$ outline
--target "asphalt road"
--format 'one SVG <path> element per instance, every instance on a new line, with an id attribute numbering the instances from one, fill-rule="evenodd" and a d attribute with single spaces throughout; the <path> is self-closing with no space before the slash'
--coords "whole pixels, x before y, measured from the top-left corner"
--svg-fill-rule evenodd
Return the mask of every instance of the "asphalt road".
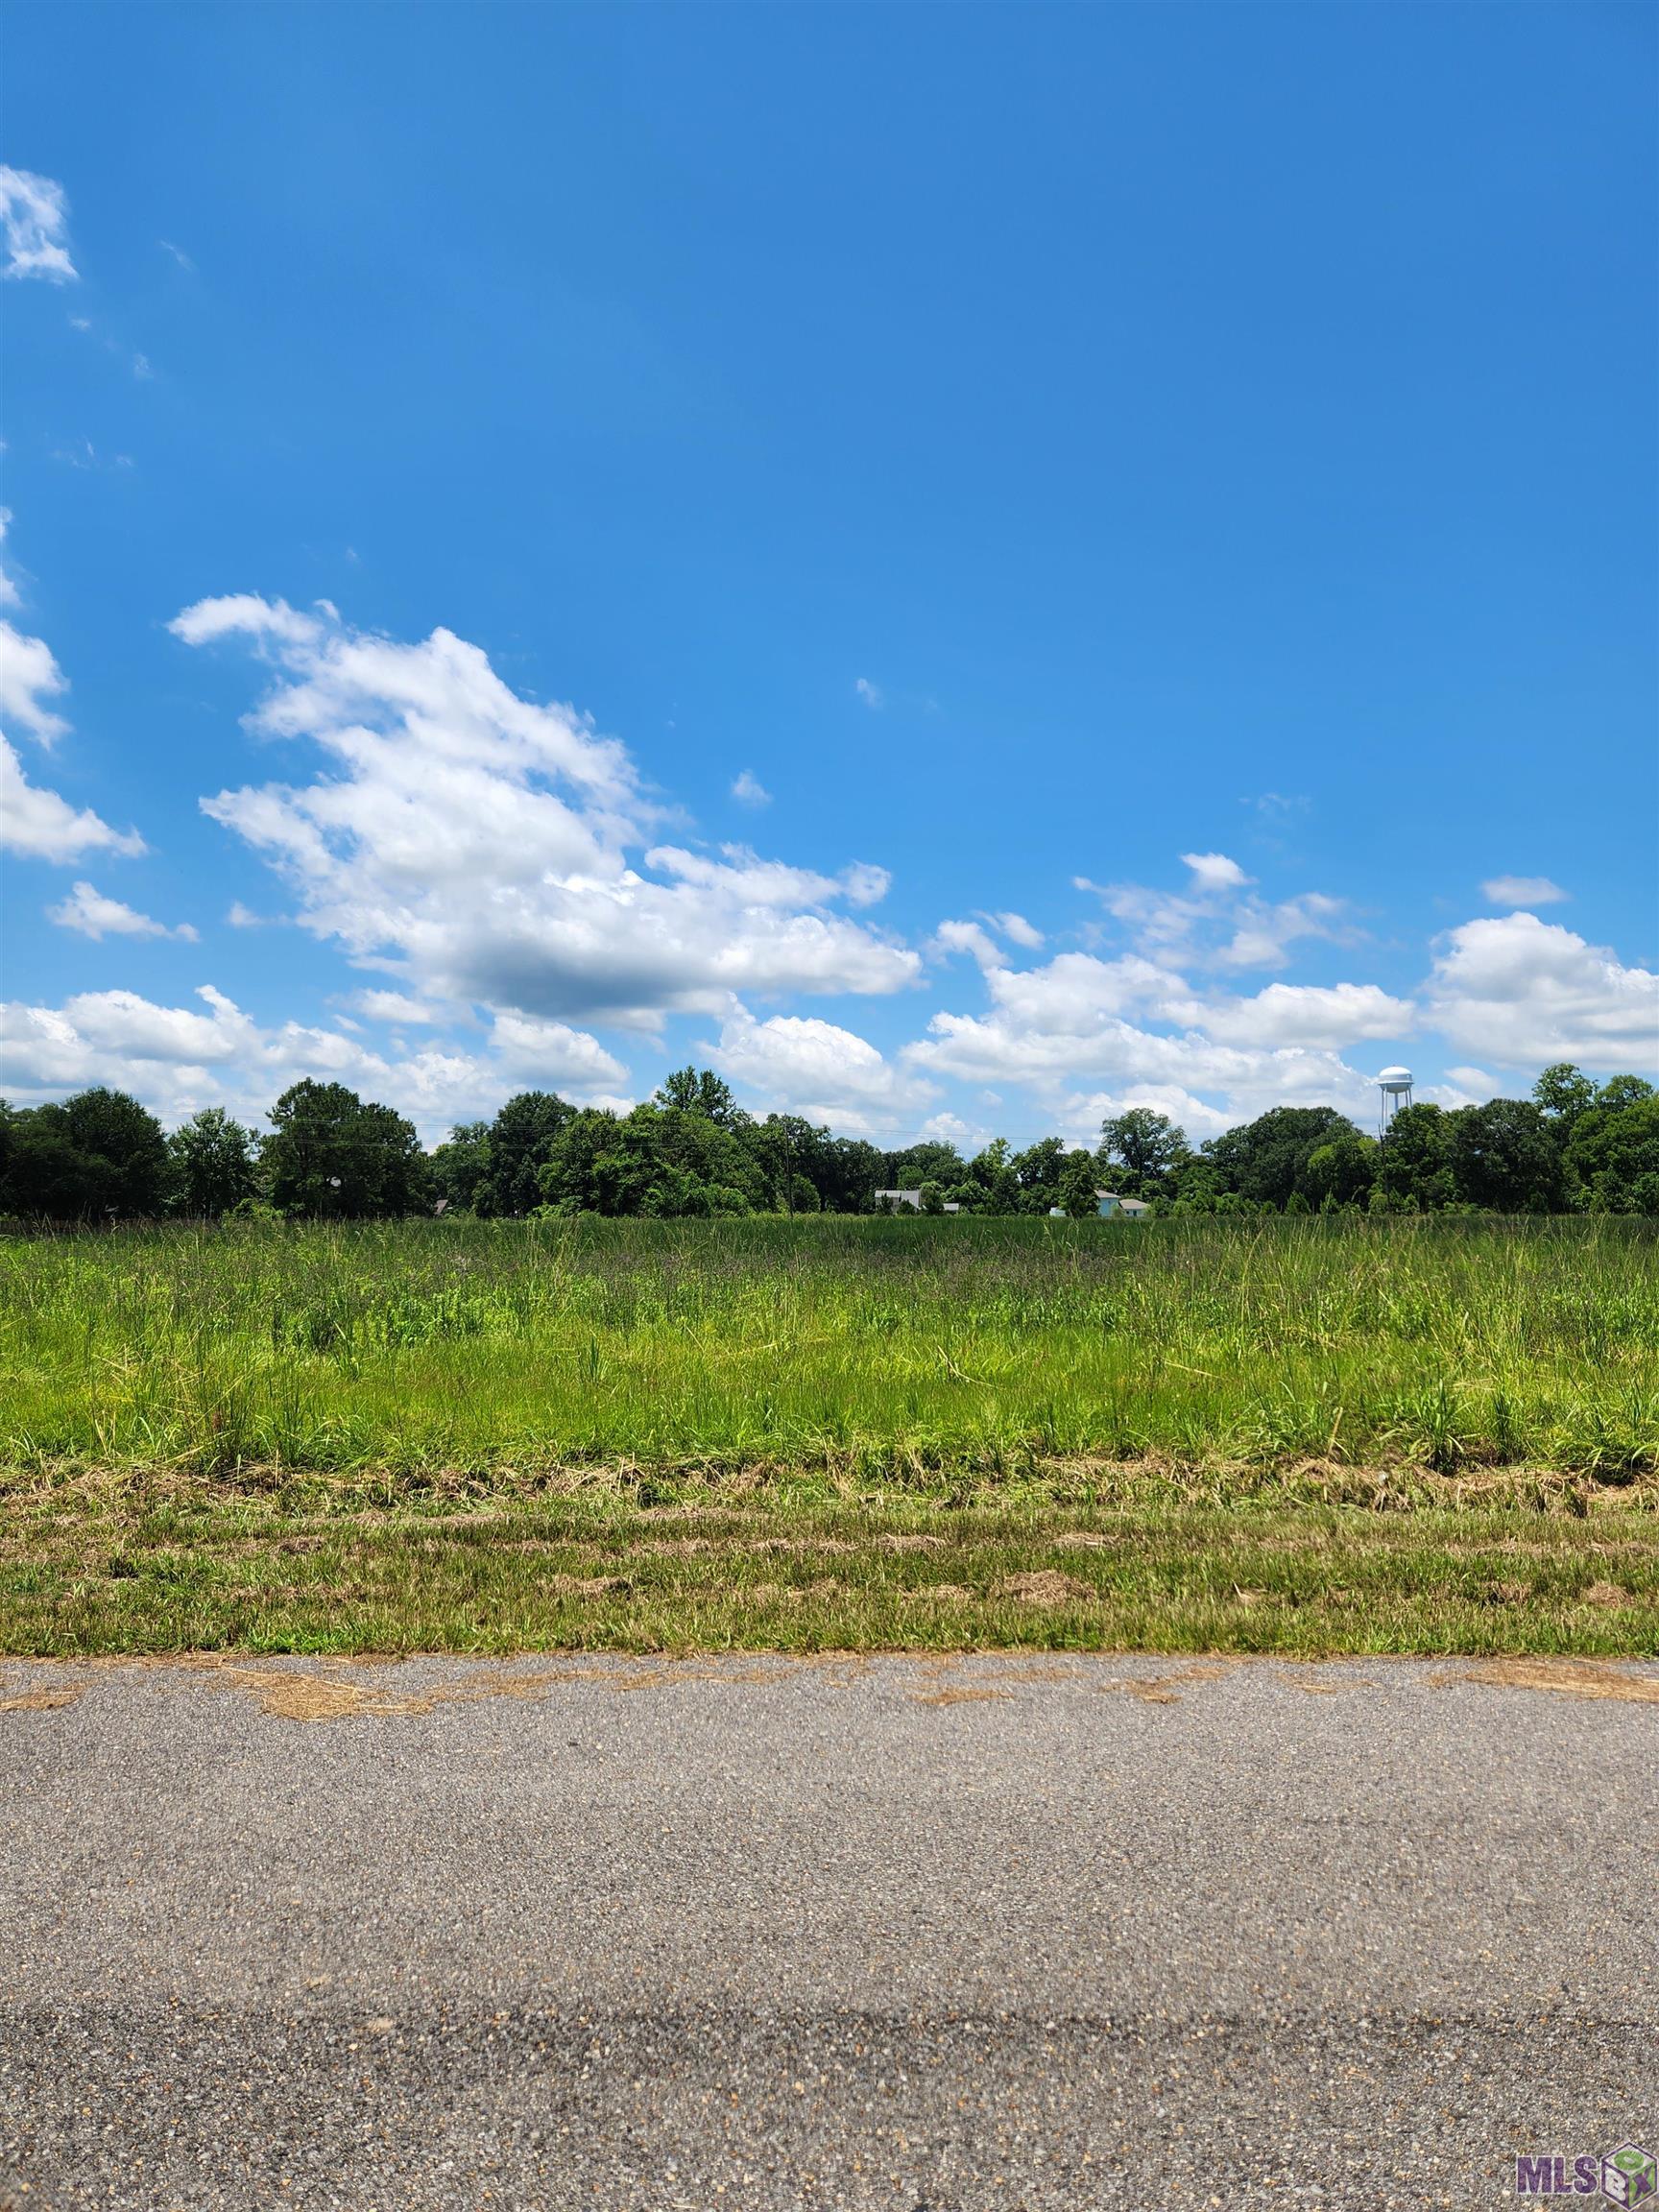
<path id="1" fill-rule="evenodd" d="M 0 1666 L 0 2202 L 24 2207 L 645 2207 L 1135 2208 L 1297 2203 L 1366 2208 L 1513 2203 L 1516 2152 L 1601 2152 L 1627 2137 L 1659 2148 L 1659 1668 L 1056 1660 L 582 1662 Z"/>

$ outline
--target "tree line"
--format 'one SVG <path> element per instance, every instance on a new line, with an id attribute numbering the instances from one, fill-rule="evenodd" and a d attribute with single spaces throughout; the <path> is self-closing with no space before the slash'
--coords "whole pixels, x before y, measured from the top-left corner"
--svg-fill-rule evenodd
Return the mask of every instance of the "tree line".
<path id="1" fill-rule="evenodd" d="M 53 1222 L 271 1214 L 287 1217 L 370 1219 L 438 1212 L 493 1218 L 551 1214 L 662 1216 L 876 1212 L 880 1190 L 918 1190 L 924 1212 L 1093 1215 L 1098 1188 L 1147 1201 L 1156 1214 L 1349 1213 L 1659 1214 L 1659 1092 L 1642 1077 L 1618 1074 L 1599 1084 L 1566 1062 L 1545 1070 L 1527 1097 L 1451 1109 L 1421 1103 L 1399 1111 L 1380 1142 L 1333 1107 L 1278 1107 L 1194 1148 L 1169 1118 L 1141 1106 L 1105 1119 L 1096 1149 L 1070 1147 L 1053 1136 L 1019 1151 L 999 1138 L 970 1158 L 942 1141 L 889 1151 L 789 1115 L 751 1116 L 713 1071 L 687 1067 L 629 1114 L 576 1106 L 549 1092 L 518 1093 L 491 1119 L 461 1124 L 429 1155 L 409 1119 L 338 1084 L 302 1080 L 282 1093 L 258 1134 L 214 1106 L 169 1133 L 135 1098 L 103 1086 L 29 1109 L 0 1104 L 0 1215 Z"/>

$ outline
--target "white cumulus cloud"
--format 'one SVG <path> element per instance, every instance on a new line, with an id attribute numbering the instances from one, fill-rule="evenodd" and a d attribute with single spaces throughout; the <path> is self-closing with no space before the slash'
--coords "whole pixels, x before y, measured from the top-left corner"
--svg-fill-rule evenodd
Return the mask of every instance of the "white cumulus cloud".
<path id="1" fill-rule="evenodd" d="M 317 750 L 310 780 L 229 789 L 203 801 L 204 810 L 269 860 L 295 896 L 300 923 L 359 962 L 393 969 L 415 995 L 564 1022 L 574 1016 L 649 1029 L 670 1011 L 719 1011 L 733 992 L 892 993 L 919 975 L 919 956 L 884 933 L 835 909 L 871 905 L 887 888 L 885 872 L 858 863 L 831 878 L 728 847 L 716 857 L 648 840 L 655 815 L 625 749 L 568 707 L 529 702 L 505 685 L 479 649 L 442 628 L 416 645 L 352 630 L 326 605 L 308 613 L 242 593 L 187 608 L 171 627 L 186 643 L 243 638 L 274 674 L 271 688 L 247 719 L 253 733 L 303 741 Z"/>
<path id="2" fill-rule="evenodd" d="M 1218 1125 L 1277 1103 L 1330 1103 L 1353 1110 L 1365 1102 L 1365 1078 L 1340 1059 L 1334 1043 L 1366 1033 L 1396 1004 L 1361 986 L 1317 990 L 1242 1001 L 1203 998 L 1166 965 L 1133 952 L 1109 961 L 1089 953 L 1066 952 L 1034 969 L 984 966 L 989 1009 L 975 1016 L 941 1011 L 901 1057 L 917 1072 L 977 1084 L 1022 1086 L 1047 1115 L 1060 1114 L 1080 1086 L 1094 1083 L 1113 1096 L 1153 1090 L 1187 1101 L 1182 1118 L 1188 1126 Z"/>
<path id="3" fill-rule="evenodd" d="M 97 850 L 132 856 L 145 851 L 144 842 L 134 830 L 117 831 L 91 809 L 76 808 L 56 792 L 31 782 L 13 747 L 0 734 L 0 849 L 20 856 L 65 864 Z"/>
<path id="4" fill-rule="evenodd" d="M 68 684 L 45 641 L 22 634 L 9 621 L 0 617 L 0 726 L 19 731 L 47 748 L 69 727 L 45 702 L 62 695 Z"/>
<path id="5" fill-rule="evenodd" d="M 735 1003 L 723 1023 L 718 1042 L 707 1048 L 716 1067 L 754 1094 L 763 1106 L 831 1123 L 841 1132 L 880 1137 L 909 1130 L 937 1094 L 934 1085 L 891 1063 L 868 1039 L 818 1018 L 780 1016 L 757 1022 L 746 1007 Z"/>
<path id="6" fill-rule="evenodd" d="M 1575 932 L 1523 911 L 1503 917 L 1473 920 L 1448 933 L 1426 988 L 1426 1016 L 1455 1047 L 1510 1069 L 1571 1060 L 1598 1070 L 1659 1070 L 1659 973 L 1623 964 L 1610 950 L 1592 946 Z"/>
<path id="7" fill-rule="evenodd" d="M 1005 911 L 989 914 L 984 917 L 1012 943 L 1024 950 L 1040 950 L 1045 942 L 1044 933 L 1018 912 Z"/>
<path id="8" fill-rule="evenodd" d="M 772 804 L 772 795 L 750 770 L 744 768 L 731 785 L 731 796 L 741 805 L 757 809 Z"/>
<path id="9" fill-rule="evenodd" d="M 108 935 L 152 938 L 175 938 L 190 942 L 198 941 L 198 932 L 189 923 L 168 926 L 120 902 L 99 893 L 89 881 L 76 881 L 70 892 L 60 903 L 47 909 L 49 921 L 98 941 Z"/>
<path id="10" fill-rule="evenodd" d="M 1180 857 L 1192 875 L 1196 888 L 1201 892 L 1218 892 L 1242 888 L 1252 880 L 1238 864 L 1227 855 L 1217 853 L 1185 854 Z"/>
<path id="11" fill-rule="evenodd" d="M 291 1022 L 262 1026 L 214 986 L 202 986 L 195 995 L 202 1007 L 161 1005 L 126 989 L 79 994 L 57 1009 L 20 1003 L 0 1004 L 0 1093 L 25 1102 L 98 1083 L 130 1091 L 170 1123 L 215 1103 L 257 1123 L 281 1091 L 301 1077 L 340 1081 L 410 1116 L 428 1142 L 439 1141 L 454 1121 L 493 1114 L 505 1095 L 528 1084 L 549 1088 L 586 1103 L 621 1105 L 626 1071 L 592 1037 L 558 1024 L 497 1020 L 482 1049 L 470 1052 L 441 1045 L 391 1058 L 348 1034 Z"/>
<path id="12" fill-rule="evenodd" d="M 52 790 L 32 782 L 7 732 L 8 725 L 49 749 L 69 725 L 46 702 L 60 697 L 68 685 L 51 651 L 41 639 L 23 635 L 10 621 L 0 617 L 0 851 L 60 864 L 96 850 L 133 855 L 145 850 L 135 831 L 117 831 L 89 809 L 78 808 Z M 21 596 L 13 578 L 0 567 L 0 605 L 17 606 Z M 0 541 L 4 540 L 12 517 L 0 509 Z"/>
<path id="13" fill-rule="evenodd" d="M 371 1020 L 384 1023 L 426 1026 L 442 1022 L 445 1019 L 442 1010 L 395 991 L 369 989 L 356 994 L 350 1002 L 358 1012 Z"/>

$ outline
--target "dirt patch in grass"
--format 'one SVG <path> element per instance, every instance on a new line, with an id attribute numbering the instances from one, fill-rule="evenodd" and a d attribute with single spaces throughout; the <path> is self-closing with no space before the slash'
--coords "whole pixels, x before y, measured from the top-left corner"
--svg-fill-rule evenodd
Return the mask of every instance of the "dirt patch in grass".
<path id="1" fill-rule="evenodd" d="M 1040 1606 L 1062 1606 L 1095 1596 L 1094 1587 L 1073 1575 L 1050 1569 L 1006 1576 L 994 1587 L 993 1596 Z"/>

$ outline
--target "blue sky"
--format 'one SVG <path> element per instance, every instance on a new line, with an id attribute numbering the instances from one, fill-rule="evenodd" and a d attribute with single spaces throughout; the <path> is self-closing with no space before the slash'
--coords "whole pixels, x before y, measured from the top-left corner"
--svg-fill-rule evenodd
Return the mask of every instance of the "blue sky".
<path id="1" fill-rule="evenodd" d="M 1638 7 L 571 8 L 11 7 L 8 12 L 6 371 L 5 975 L 0 1091 L 19 1101 L 118 1081 L 171 1118 L 222 1100 L 252 1118 L 298 1074 L 333 1075 L 412 1113 L 429 1140 L 527 1084 L 625 1101 L 692 1056 L 722 1067 L 743 1094 L 882 1137 L 1092 1134 L 1105 1111 L 1151 1102 L 1201 1136 L 1278 1102 L 1331 1101 L 1367 1117 L 1375 1070 L 1404 1058 L 1444 1100 L 1519 1091 L 1552 1058 L 1651 1071 L 1659 1051 L 1654 10 Z"/>

